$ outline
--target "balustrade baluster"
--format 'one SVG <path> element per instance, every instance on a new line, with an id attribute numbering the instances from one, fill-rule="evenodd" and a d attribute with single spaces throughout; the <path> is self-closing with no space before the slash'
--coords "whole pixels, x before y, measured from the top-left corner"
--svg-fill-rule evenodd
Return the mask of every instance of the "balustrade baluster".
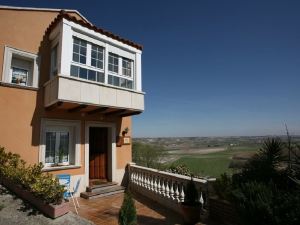
<path id="1" fill-rule="evenodd" d="M 169 183 L 168 179 L 166 179 L 166 196 L 169 200 L 170 197 L 170 194 Z"/>
<path id="2" fill-rule="evenodd" d="M 153 191 L 154 191 L 154 186 L 153 179 L 153 175 L 150 175 L 150 190 Z"/>
<path id="3" fill-rule="evenodd" d="M 137 174 L 138 178 L 138 186 L 141 186 L 142 184 L 142 180 L 141 173 L 142 172 L 138 171 L 138 176 Z"/>
<path id="4" fill-rule="evenodd" d="M 174 183 L 172 179 L 170 182 L 170 199 L 174 201 L 175 200 L 174 195 Z"/>
<path id="5" fill-rule="evenodd" d="M 199 201 L 201 204 L 203 208 L 204 202 L 204 198 L 203 200 L 202 192 L 200 192 L 200 196 Z"/>
<path id="6" fill-rule="evenodd" d="M 161 178 L 159 177 L 157 177 L 158 182 L 157 180 L 158 185 L 157 183 L 158 189 L 158 194 L 161 195 L 162 195 L 162 189 Z"/>
<path id="7" fill-rule="evenodd" d="M 156 175 L 155 177 L 154 175 L 154 185 L 153 183 L 154 187 L 154 192 L 157 193 L 158 193 L 157 179 Z"/>
<path id="8" fill-rule="evenodd" d="M 180 197 L 179 188 L 179 184 L 180 183 L 176 182 L 175 196 L 175 200 L 176 202 L 180 202 Z"/>
<path id="9" fill-rule="evenodd" d="M 165 193 L 166 189 L 165 185 L 165 181 L 162 177 L 161 183 L 162 181 L 162 195 L 165 196 L 166 196 L 166 191 Z"/>
<path id="10" fill-rule="evenodd" d="M 145 175 L 142 171 L 141 175 L 142 177 L 141 182 L 142 180 L 142 185 L 140 186 L 145 187 Z"/>
<path id="11" fill-rule="evenodd" d="M 184 200 L 185 195 L 184 190 L 184 184 L 181 184 L 181 188 L 180 197 L 180 202 L 183 202 Z"/>
<path id="12" fill-rule="evenodd" d="M 150 182 L 149 175 L 147 172 L 146 179 L 146 187 L 149 191 L 150 189 Z"/>

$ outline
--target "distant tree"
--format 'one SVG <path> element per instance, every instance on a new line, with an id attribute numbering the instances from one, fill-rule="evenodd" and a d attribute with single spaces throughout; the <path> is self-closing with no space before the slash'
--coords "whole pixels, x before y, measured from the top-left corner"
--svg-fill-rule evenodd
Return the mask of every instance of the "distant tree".
<path id="1" fill-rule="evenodd" d="M 159 146 L 152 145 L 146 144 L 139 142 L 133 142 L 132 152 L 133 162 L 137 163 L 138 165 L 145 166 L 151 168 L 160 168 L 162 161 L 163 157 L 165 156 L 166 152 L 163 147 Z"/>

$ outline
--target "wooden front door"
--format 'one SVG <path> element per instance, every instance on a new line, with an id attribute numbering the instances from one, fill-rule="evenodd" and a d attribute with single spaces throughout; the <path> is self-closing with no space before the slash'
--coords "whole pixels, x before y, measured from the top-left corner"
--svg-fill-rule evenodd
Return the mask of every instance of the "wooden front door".
<path id="1" fill-rule="evenodd" d="M 89 178 L 92 179 L 107 179 L 107 160 L 108 138 L 108 128 L 98 127 L 90 127 L 89 130 Z"/>

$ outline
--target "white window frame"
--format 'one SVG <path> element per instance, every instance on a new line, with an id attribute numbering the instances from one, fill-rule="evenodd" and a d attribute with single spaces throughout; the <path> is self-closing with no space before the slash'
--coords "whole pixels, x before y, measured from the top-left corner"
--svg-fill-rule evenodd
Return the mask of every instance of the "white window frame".
<path id="1" fill-rule="evenodd" d="M 98 69 L 104 70 L 105 58 L 105 48 L 101 46 L 97 45 L 93 43 L 90 43 L 91 47 L 91 53 L 90 57 L 91 61 L 91 66 Z M 97 47 L 98 48 L 102 49 L 102 60 L 98 59 L 99 58 L 94 58 L 92 56 L 92 52 L 95 51 L 96 51 L 97 55 L 99 51 L 97 50 L 93 50 L 93 46 Z M 92 65 L 92 59 L 94 59 L 96 61 L 96 65 L 97 65 L 97 61 L 103 62 L 102 63 L 102 69 L 101 67 L 93 66 Z"/>
<path id="2" fill-rule="evenodd" d="M 7 83 L 18 86 L 19 87 L 24 87 L 24 86 L 16 84 L 11 83 L 12 78 L 12 74 L 11 71 L 13 54 L 29 60 L 29 61 L 33 61 L 32 81 L 32 85 L 26 85 L 26 87 L 38 87 L 39 69 L 38 55 L 24 51 L 17 49 L 11 47 L 5 46 L 4 61 L 3 65 L 2 78 L 2 82 Z M 19 69 L 23 69 L 25 68 L 21 68 Z"/>
<path id="3" fill-rule="evenodd" d="M 73 31 L 72 38 L 72 56 L 70 64 L 69 72 L 71 77 L 75 78 L 75 79 L 103 84 L 110 86 L 116 87 L 123 88 L 127 90 L 136 90 L 135 81 L 135 70 L 134 66 L 135 66 L 135 58 L 125 51 L 101 42 L 98 40 Z M 71 72 L 71 65 L 80 67 L 88 70 L 92 70 L 96 72 L 104 73 L 104 83 L 100 82 L 87 79 L 76 76 L 72 76 L 70 72 Z M 87 42 L 86 64 L 81 63 L 73 61 L 74 38 L 82 40 Z M 103 69 L 91 65 L 92 46 L 95 45 L 103 48 Z M 108 83 L 108 75 L 114 76 L 131 81 L 132 83 L 132 88 L 122 87 L 121 85 L 117 86 Z M 118 58 L 118 72 L 108 71 L 109 60 L 109 53 L 116 55 Z M 131 72 L 130 76 L 126 75 L 123 75 L 122 68 L 123 70 L 123 58 L 131 61 Z"/>
<path id="4" fill-rule="evenodd" d="M 40 137 L 40 147 L 39 162 L 43 162 L 44 168 L 53 168 L 51 163 L 45 163 L 46 149 L 46 132 L 48 131 L 61 130 L 67 131 L 65 130 L 70 130 L 70 134 L 69 151 L 69 155 L 70 157 L 70 152 L 74 150 L 74 154 L 75 160 L 74 164 L 72 164 L 68 166 L 58 166 L 53 169 L 58 168 L 56 169 L 67 167 L 65 168 L 77 166 L 81 166 L 81 158 L 80 154 L 81 144 L 80 139 L 81 141 L 81 128 L 80 130 L 81 125 L 80 121 L 67 120 L 47 119 L 43 118 L 41 122 Z"/>
<path id="5" fill-rule="evenodd" d="M 103 46 L 96 43 L 91 42 L 88 40 L 84 39 L 84 38 L 73 35 L 72 40 L 73 41 L 72 46 L 72 60 L 70 66 L 70 70 L 71 72 L 71 67 L 72 65 L 76 66 L 89 70 L 94 70 L 92 71 L 103 73 L 105 78 L 105 70 L 104 72 L 105 64 L 105 49 Z M 86 59 L 86 64 L 81 63 L 74 61 L 73 62 L 74 43 L 74 38 L 85 41 L 87 42 Z M 91 65 L 91 59 L 92 45 L 95 45 L 103 48 L 103 68 L 99 68 Z M 82 78 L 73 76 L 70 75 L 70 76 L 80 80 L 88 81 L 97 83 L 101 83 L 103 82 L 93 81 L 88 79 L 88 76 L 87 79 Z M 104 78 L 104 83 L 106 82 Z"/>
<path id="6" fill-rule="evenodd" d="M 121 63 L 122 70 L 121 72 L 122 76 L 129 77 L 127 78 L 132 78 L 133 76 L 133 60 L 123 57 L 122 58 L 122 65 Z M 127 72 L 129 69 L 124 67 L 123 66 L 123 61 L 125 61 L 129 62 L 130 65 L 130 75 L 127 75 L 123 74 L 123 70 L 124 68 Z"/>
<path id="7" fill-rule="evenodd" d="M 44 136 L 45 134 L 45 166 L 47 167 L 51 166 L 55 164 L 55 162 L 49 163 L 46 163 L 46 133 L 49 132 L 54 132 L 56 135 L 56 141 L 55 148 L 57 148 L 59 145 L 60 138 L 57 138 L 58 137 L 57 133 L 62 132 L 68 132 L 69 136 L 69 142 L 68 155 L 68 159 L 67 163 L 70 163 L 70 154 L 72 150 L 72 146 L 74 146 L 73 129 L 69 128 L 71 127 L 61 126 L 46 126 L 44 133 L 45 132 Z M 56 149 L 54 150 L 56 151 Z M 55 161 L 55 159 L 53 160 Z"/>

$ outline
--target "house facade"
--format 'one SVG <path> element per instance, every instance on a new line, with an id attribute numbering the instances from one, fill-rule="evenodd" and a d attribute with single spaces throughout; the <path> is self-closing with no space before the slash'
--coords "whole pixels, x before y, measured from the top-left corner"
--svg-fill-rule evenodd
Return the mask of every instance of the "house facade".
<path id="1" fill-rule="evenodd" d="M 0 146 L 4 147 L 9 151 L 20 154 L 22 158 L 30 164 L 42 162 L 44 166 L 43 170 L 55 174 L 71 174 L 71 183 L 81 179 L 79 192 L 83 192 L 91 180 L 104 180 L 122 183 L 126 166 L 131 160 L 131 116 L 139 114 L 144 110 L 144 94 L 142 90 L 141 60 L 142 46 L 97 27 L 92 24 L 76 10 L 64 10 L 8 7 L 2 6 L 0 10 L 0 64 L 2 68 L 0 75 Z"/>

